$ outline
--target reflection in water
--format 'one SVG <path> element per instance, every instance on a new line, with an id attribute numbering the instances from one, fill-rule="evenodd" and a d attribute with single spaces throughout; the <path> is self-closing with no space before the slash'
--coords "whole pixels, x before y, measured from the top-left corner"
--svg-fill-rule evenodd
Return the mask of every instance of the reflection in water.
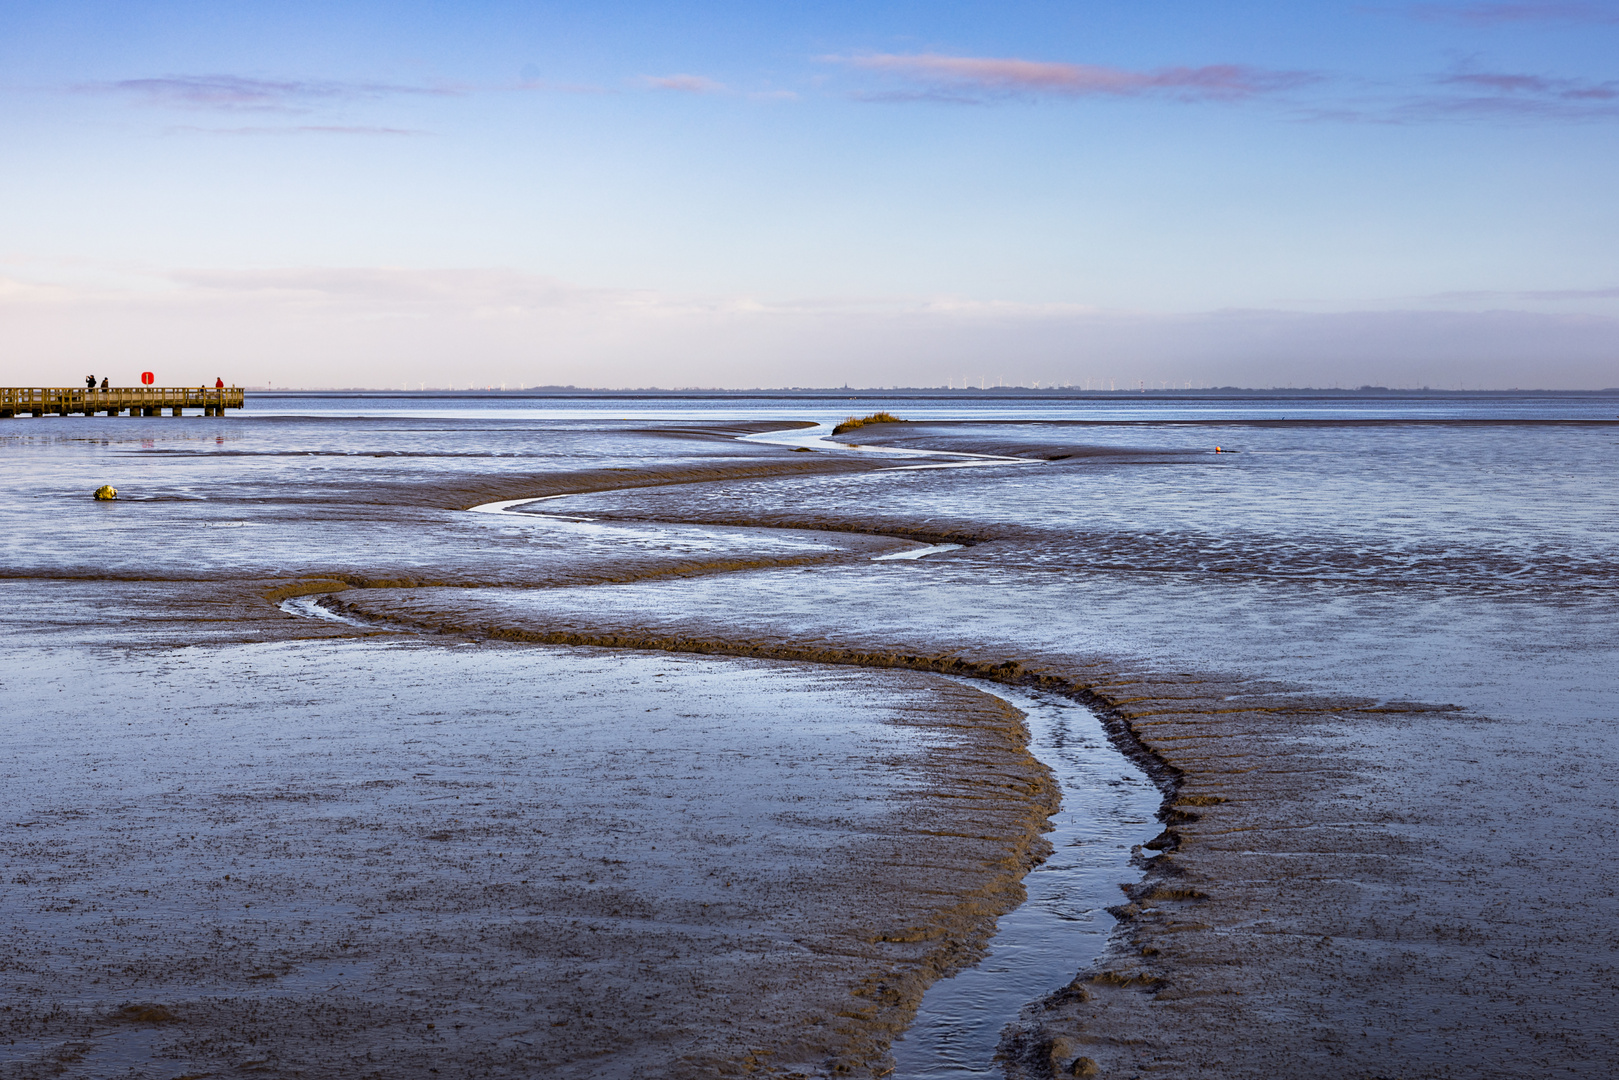
<path id="1" fill-rule="evenodd" d="M 855 409 L 844 401 L 613 404 L 500 412 L 413 402 L 433 415 L 236 416 L 119 422 L 80 418 L 5 421 L 0 468 L 16 507 L 0 546 L 8 573 L 42 579 L 243 580 L 339 574 L 422 584 L 429 609 L 477 608 L 487 624 L 596 627 L 1013 658 L 1141 660 L 1144 670 L 1234 674 L 1320 692 L 1463 707 L 1443 731 L 1393 708 L 1359 724 L 1338 753 L 1389 775 L 1388 788 L 1433 800 L 1435 827 L 1411 843 L 1454 855 L 1473 895 L 1494 898 L 1476 919 L 1465 895 L 1443 917 L 1516 939 L 1549 976 L 1522 989 L 1539 1009 L 1600 1036 L 1606 988 L 1580 966 L 1612 921 L 1602 863 L 1577 858 L 1614 820 L 1608 777 L 1619 760 L 1613 715 L 1619 616 L 1615 398 L 1397 402 L 1000 403 L 984 408 L 917 402 L 913 418 L 1017 419 L 943 434 L 964 452 L 988 445 L 1043 461 L 939 468 L 944 458 L 887 470 L 735 479 L 569 495 L 546 513 L 464 514 L 459 507 L 518 491 L 566 489 L 573 475 L 724 467 L 792 452 L 700 433 L 677 436 L 647 421 L 659 409 L 703 419 L 835 419 Z M 1158 794 L 1109 750 L 1084 709 L 996 691 L 1030 713 L 1035 751 L 1064 778 L 1056 857 L 1026 879 L 1032 901 L 1005 918 L 985 962 L 931 989 L 915 1028 L 894 1048 L 904 1076 L 989 1074 L 997 1038 L 1022 1005 L 1064 984 L 1104 943 L 1131 847 L 1149 834 Z M 963 539 L 972 545 L 943 558 L 867 559 L 893 545 L 880 535 Z M 602 584 L 603 571 L 635 558 L 647 573 L 627 584 Z M 1559 896 L 1543 936 L 1524 903 Z M 320 602 L 303 598 L 282 610 L 329 619 Z M 96 506 L 87 494 L 110 482 L 126 497 Z"/>
<path id="2" fill-rule="evenodd" d="M 336 612 L 321 604 L 319 596 L 299 596 L 282 600 L 278 606 L 283 611 L 292 615 L 309 618 L 313 618 L 355 626 L 370 626 L 371 624 L 359 619 Z"/>
<path id="3" fill-rule="evenodd" d="M 964 545 L 949 543 L 940 543 L 904 551 L 890 553 L 874 557 L 871 561 L 891 561 L 895 560 L 910 561 L 918 560 L 927 556 L 962 549 Z"/>
<path id="4" fill-rule="evenodd" d="M 1140 876 L 1130 864 L 1133 849 L 1158 831 L 1152 819 L 1162 797 L 1149 779 L 1108 743 L 1101 724 L 1089 710 L 1063 698 L 994 686 L 988 690 L 1026 713 L 1032 752 L 1054 772 L 1062 790 L 1062 807 L 1050 820 L 1054 856 L 1024 878 L 1029 900 L 999 920 L 988 956 L 976 966 L 929 987 L 915 1021 L 894 1048 L 897 1080 L 935 1080 L 996 1074 L 995 1054 L 1002 1030 L 1026 1004 L 1065 985 L 1100 953 L 1115 922 L 1104 908 L 1121 900 L 1119 885 Z"/>

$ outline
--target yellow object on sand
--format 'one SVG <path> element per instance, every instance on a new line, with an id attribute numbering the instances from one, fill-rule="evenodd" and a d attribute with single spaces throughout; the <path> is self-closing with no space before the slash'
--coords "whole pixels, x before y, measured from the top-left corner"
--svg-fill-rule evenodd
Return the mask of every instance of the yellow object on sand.
<path id="1" fill-rule="evenodd" d="M 94 491 L 94 499 L 103 501 L 116 499 L 117 495 L 116 489 L 109 485 L 103 485 Z"/>

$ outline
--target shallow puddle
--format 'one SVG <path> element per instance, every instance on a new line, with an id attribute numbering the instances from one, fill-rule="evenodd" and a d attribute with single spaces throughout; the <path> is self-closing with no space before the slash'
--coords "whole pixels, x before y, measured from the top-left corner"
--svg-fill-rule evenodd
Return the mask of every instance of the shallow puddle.
<path id="1" fill-rule="evenodd" d="M 371 625 L 361 620 L 343 615 L 320 604 L 321 596 L 315 595 L 291 597 L 281 601 L 278 607 L 288 614 L 362 627 Z"/>
<path id="2" fill-rule="evenodd" d="M 918 548 L 873 557 L 872 561 L 917 560 L 927 556 L 962 549 L 964 545 L 952 543 L 940 543 L 928 545 Z"/>
<path id="3" fill-rule="evenodd" d="M 1131 848 L 1148 840 L 1159 830 L 1154 818 L 1162 797 L 1148 777 L 1110 745 L 1100 722 L 1087 708 L 1060 697 L 996 687 L 988 690 L 1026 713 L 1031 751 L 1055 773 L 1062 790 L 1062 807 L 1051 819 L 1054 855 L 1025 878 L 1029 898 L 1015 911 L 999 919 L 990 954 L 976 966 L 929 988 L 913 1024 L 893 1048 L 896 1079 L 921 1080 L 999 1075 L 995 1056 L 1001 1033 L 1025 1005 L 1065 985 L 1100 953 L 1116 922 L 1105 908 L 1123 901 L 1119 885 L 1137 881 L 1141 872 L 1130 865 Z"/>

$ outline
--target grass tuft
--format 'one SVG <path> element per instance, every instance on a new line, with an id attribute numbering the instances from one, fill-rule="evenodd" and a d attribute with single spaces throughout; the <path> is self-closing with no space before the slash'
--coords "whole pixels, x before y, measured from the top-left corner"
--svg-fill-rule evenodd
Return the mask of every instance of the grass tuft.
<path id="1" fill-rule="evenodd" d="M 886 411 L 879 411 L 862 418 L 850 417 L 838 425 L 833 429 L 832 434 L 837 435 L 871 424 L 884 423 L 895 423 L 906 422 Z"/>

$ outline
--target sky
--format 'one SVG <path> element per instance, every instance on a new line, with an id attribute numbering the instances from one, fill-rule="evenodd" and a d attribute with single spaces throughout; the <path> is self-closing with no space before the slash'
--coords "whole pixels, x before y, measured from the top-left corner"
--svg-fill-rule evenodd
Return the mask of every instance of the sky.
<path id="1" fill-rule="evenodd" d="M 769 3 L 523 2 L 8 2 L 0 3 L 0 384 L 74 385 L 91 372 L 131 386 L 148 369 L 162 386 L 210 382 L 283 387 L 734 387 L 888 385 L 1619 387 L 1619 2 L 1457 3 L 958 2 Z"/>

